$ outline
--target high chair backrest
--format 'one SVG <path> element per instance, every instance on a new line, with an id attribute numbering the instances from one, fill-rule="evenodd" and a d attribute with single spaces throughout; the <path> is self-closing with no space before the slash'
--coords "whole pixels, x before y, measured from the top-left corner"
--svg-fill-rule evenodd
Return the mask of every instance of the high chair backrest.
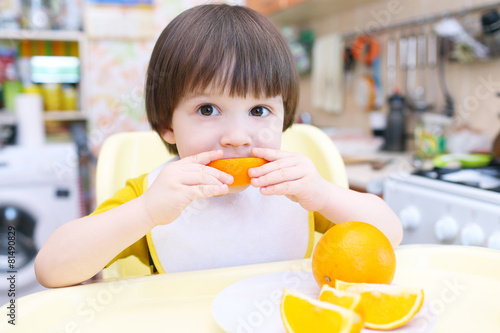
<path id="1" fill-rule="evenodd" d="M 137 177 L 142 174 L 150 172 L 160 165 L 175 156 L 169 153 L 161 138 L 156 132 L 150 131 L 144 131 L 140 132 L 127 132 L 115 134 L 108 137 L 105 141 L 101 149 L 97 163 L 96 176 L 96 201 L 98 205 L 112 196 L 116 191 L 124 186 L 127 179 Z"/>
<path id="2" fill-rule="evenodd" d="M 98 205 L 109 198 L 118 190 L 124 186 L 127 179 L 136 177 L 148 172 L 175 156 L 168 152 L 162 140 L 156 132 L 149 131 L 147 132 L 128 132 L 115 134 L 107 138 L 102 147 L 99 155 L 96 172 L 96 200 Z M 320 174 L 326 179 L 334 183 L 347 188 L 348 184 L 345 167 L 342 158 L 331 139 L 321 130 L 315 126 L 303 124 L 295 124 L 283 133 L 282 144 L 282 150 L 297 152 L 307 156 L 314 162 Z M 131 257 L 117 261 L 103 272 L 103 278 L 146 275 L 150 269 L 139 262 L 135 257 Z M 320 235 L 315 235 L 316 242 Z"/>
<path id="3" fill-rule="evenodd" d="M 314 163 L 318 171 L 322 177 L 334 183 L 343 187 L 348 188 L 348 181 L 344 162 L 339 152 L 330 137 L 319 128 L 311 125 L 303 124 L 295 124 L 283 133 L 281 149 L 287 151 L 300 153 L 309 157 Z"/>

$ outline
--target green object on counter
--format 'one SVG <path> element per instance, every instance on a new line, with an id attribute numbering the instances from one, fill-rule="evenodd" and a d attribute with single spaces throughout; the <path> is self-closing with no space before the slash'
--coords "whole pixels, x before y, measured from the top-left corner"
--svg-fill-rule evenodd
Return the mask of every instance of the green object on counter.
<path id="1" fill-rule="evenodd" d="M 446 168 L 468 168 L 483 167 L 489 164 L 493 156 L 486 154 L 444 154 L 434 158 L 433 161 L 435 167 Z"/>
<path id="2" fill-rule="evenodd" d="M 3 95 L 4 105 L 6 110 L 12 112 L 14 112 L 15 108 L 15 99 L 16 95 L 21 93 L 23 92 L 23 88 L 22 84 L 20 80 L 14 80 L 10 81 L 5 81 L 3 85 Z"/>
<path id="3" fill-rule="evenodd" d="M 423 113 L 420 118 L 414 133 L 416 155 L 425 159 L 431 159 L 446 152 L 446 128 L 451 124 L 451 119 L 440 114 L 428 113 Z"/>

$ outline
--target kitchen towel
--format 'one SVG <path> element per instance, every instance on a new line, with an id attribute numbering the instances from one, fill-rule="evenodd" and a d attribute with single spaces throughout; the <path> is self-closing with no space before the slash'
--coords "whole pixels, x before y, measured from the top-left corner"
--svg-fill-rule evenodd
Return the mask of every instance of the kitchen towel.
<path id="1" fill-rule="evenodd" d="M 45 144 L 45 130 L 43 112 L 43 103 L 41 95 L 37 94 L 18 94 L 15 99 L 15 110 L 17 121 L 18 130 L 17 133 L 17 143 L 21 146 L 41 146 Z"/>
<path id="2" fill-rule="evenodd" d="M 312 78 L 311 89 L 312 105 L 316 108 L 320 108 L 332 113 L 340 113 L 343 108 L 343 65 L 344 43 L 340 34 L 333 34 L 317 38 L 313 48 Z"/>

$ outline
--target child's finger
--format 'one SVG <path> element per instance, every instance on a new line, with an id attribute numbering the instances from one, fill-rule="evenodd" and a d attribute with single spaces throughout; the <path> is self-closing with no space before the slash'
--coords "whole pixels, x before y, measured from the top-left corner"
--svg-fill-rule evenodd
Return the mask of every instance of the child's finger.
<path id="1" fill-rule="evenodd" d="M 186 157 L 180 160 L 184 162 L 184 163 L 188 162 L 198 164 L 205 165 L 214 160 L 220 159 L 223 155 L 223 151 L 221 150 L 213 150 L 211 151 L 203 152 L 198 154 Z"/>
<path id="2" fill-rule="evenodd" d="M 215 184 L 209 176 L 211 176 L 218 180 L 224 184 L 230 184 L 234 181 L 233 176 L 211 167 L 206 166 L 209 162 L 222 158 L 223 154 L 223 150 L 212 150 L 187 157 L 181 160 L 185 163 L 193 163 L 202 167 L 196 170 L 196 176 L 192 179 L 189 185 L 203 184 Z"/>
<path id="3" fill-rule="evenodd" d="M 228 193 L 229 189 L 227 185 L 226 184 L 220 185 L 221 184 L 217 185 L 197 185 L 193 186 L 193 188 L 195 192 L 195 197 L 194 199 L 206 198 L 216 196 L 224 195 Z"/>
<path id="4" fill-rule="evenodd" d="M 223 183 L 228 185 L 232 184 L 234 180 L 233 176 L 229 174 L 209 166 L 201 166 L 201 175 L 202 179 L 200 184 L 210 184 L 209 179 L 206 178 L 208 177 L 212 177 L 217 180 Z"/>
<path id="5" fill-rule="evenodd" d="M 297 161 L 295 159 L 291 158 L 285 158 L 283 159 L 275 160 L 275 161 L 267 163 L 259 167 L 251 168 L 250 168 L 248 172 L 250 177 L 252 178 L 256 177 L 260 177 L 269 173 L 282 169 L 293 167 L 297 165 Z"/>
<path id="6" fill-rule="evenodd" d="M 303 178 L 304 174 L 300 168 L 290 167 L 287 168 L 280 168 L 269 173 L 267 173 L 262 176 L 251 179 L 251 184 L 256 187 L 264 187 L 297 180 Z"/>
<path id="7" fill-rule="evenodd" d="M 234 179 L 233 176 L 214 168 L 203 165 L 195 164 L 187 168 L 185 175 L 184 183 L 187 185 L 199 185 L 203 184 L 207 185 L 226 184 L 228 185 L 233 183 Z"/>
<path id="8" fill-rule="evenodd" d="M 264 187 L 261 187 L 260 190 L 263 195 L 284 195 L 293 196 L 299 193 L 299 185 L 297 181 L 291 181 L 289 182 L 285 182 Z"/>
<path id="9" fill-rule="evenodd" d="M 259 157 L 264 159 L 270 162 L 280 159 L 292 156 L 296 153 L 294 153 L 280 150 L 267 148 L 259 148 L 256 147 L 252 148 L 252 153 L 255 157 Z"/>

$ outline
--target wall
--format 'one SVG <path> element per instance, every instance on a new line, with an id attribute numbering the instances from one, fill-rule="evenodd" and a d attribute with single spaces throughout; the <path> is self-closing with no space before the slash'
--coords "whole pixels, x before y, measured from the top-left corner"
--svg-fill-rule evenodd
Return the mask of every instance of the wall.
<path id="1" fill-rule="evenodd" d="M 457 114 L 455 118 L 455 124 L 467 124 L 473 128 L 482 130 L 492 139 L 500 130 L 500 98 L 496 97 L 494 91 L 500 92 L 500 59 L 480 63 L 476 62 L 471 64 L 448 63 L 446 67 L 447 85 L 455 101 Z M 388 1 L 377 1 L 349 10 L 343 11 L 308 24 L 315 32 L 317 37 L 333 33 L 342 33 L 356 31 L 367 31 L 376 26 L 384 26 L 413 19 L 431 14 L 438 14 L 484 4 L 494 3 L 497 1 L 481 0 L 392 0 Z M 353 98 L 352 89 L 347 90 L 345 96 L 345 106 L 343 112 L 338 115 L 327 113 L 323 110 L 312 107 L 311 98 L 311 76 L 303 76 L 301 82 L 301 98 L 298 111 L 309 111 L 312 115 L 313 123 L 319 126 L 360 127 L 369 130 L 368 113 L 356 105 Z M 441 92 L 437 89 L 438 108 L 442 108 L 443 100 Z M 379 37 L 384 47 L 387 40 L 387 34 L 381 34 Z M 382 73 L 385 73 L 384 61 L 382 61 Z M 396 78 L 401 81 L 401 72 Z M 404 32 L 411 32 L 407 28 Z M 382 81 L 386 80 L 383 74 Z"/>
<path id="2" fill-rule="evenodd" d="M 88 60 L 88 103 L 90 118 L 89 138 L 92 151 L 97 155 L 105 138 L 115 132 L 150 129 L 146 119 L 143 98 L 143 88 L 146 69 L 155 39 L 143 41 L 90 41 Z M 495 2 L 486 0 L 438 0 L 406 0 L 372 1 L 367 0 L 368 4 L 309 23 L 318 37 L 335 32 L 363 31 L 377 25 L 386 25 L 433 13 L 438 13 L 481 4 Z M 462 115 L 457 118 L 475 128 L 482 129 L 492 138 L 500 129 L 500 118 L 496 115 L 500 110 L 500 100 L 491 93 L 484 94 L 476 99 L 476 89 L 481 89 L 482 82 L 490 80 L 496 84 L 496 90 L 500 90 L 500 60 L 463 65 L 464 64 L 448 64 L 447 69 L 447 83 L 457 105 L 462 105 Z M 319 126 L 361 127 L 368 131 L 368 114 L 354 103 L 351 91 L 347 91 L 344 110 L 340 115 L 333 115 L 312 107 L 310 95 L 310 76 L 303 76 L 301 82 L 301 96 L 298 111 L 310 111 L 313 116 L 313 123 Z M 202 0 L 156 0 L 154 11 L 155 30 L 159 33 L 171 19 L 184 10 L 198 4 L 206 2 Z M 387 35 L 380 35 L 383 44 Z M 438 91 L 438 98 L 442 97 Z"/>
<path id="3" fill-rule="evenodd" d="M 144 104 L 144 88 L 145 76 L 149 59 L 157 37 L 165 27 L 172 19 L 183 11 L 197 5 L 211 2 L 216 3 L 225 1 L 185 0 L 154 0 L 153 15 L 156 36 L 150 40 L 90 40 L 88 50 L 88 65 L 86 69 L 87 81 L 87 103 L 90 125 L 88 134 L 91 150 L 96 157 L 104 140 L 110 135 L 117 132 L 149 130 L 150 126 L 147 121 Z"/>

